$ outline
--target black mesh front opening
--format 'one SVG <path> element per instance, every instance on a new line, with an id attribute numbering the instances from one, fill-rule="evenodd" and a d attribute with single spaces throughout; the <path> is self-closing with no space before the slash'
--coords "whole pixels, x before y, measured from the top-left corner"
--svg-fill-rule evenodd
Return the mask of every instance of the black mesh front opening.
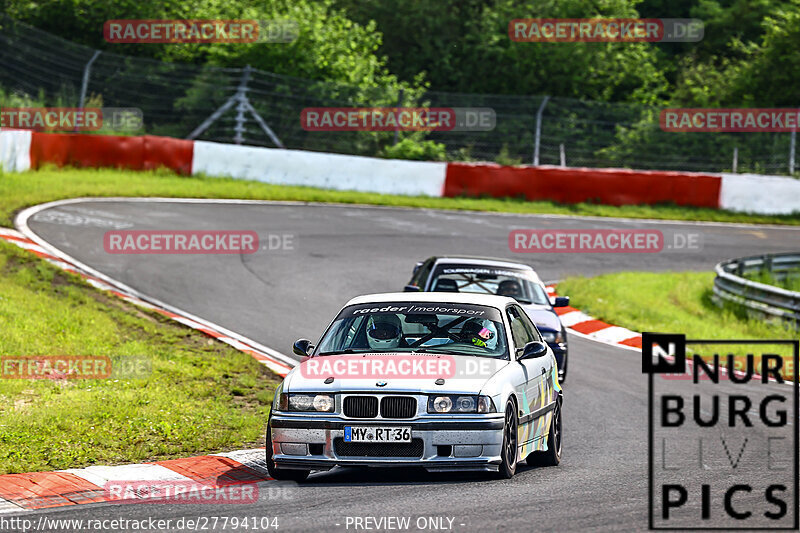
<path id="1" fill-rule="evenodd" d="M 334 439 L 334 449 L 337 455 L 341 457 L 409 457 L 418 458 L 422 457 L 424 450 L 424 444 L 422 439 L 414 439 L 409 443 L 361 443 L 345 442 L 341 437 Z"/>

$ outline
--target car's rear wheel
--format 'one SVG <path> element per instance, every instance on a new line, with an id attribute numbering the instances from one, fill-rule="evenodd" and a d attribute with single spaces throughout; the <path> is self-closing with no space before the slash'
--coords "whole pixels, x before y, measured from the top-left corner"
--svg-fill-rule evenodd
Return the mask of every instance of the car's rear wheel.
<path id="1" fill-rule="evenodd" d="M 561 402 L 559 398 L 556 402 L 547 441 L 548 450 L 543 452 L 535 452 L 530 454 L 527 459 L 528 466 L 556 466 L 560 464 L 562 452 L 562 427 Z"/>
<path id="2" fill-rule="evenodd" d="M 507 404 L 505 412 L 505 420 L 503 432 L 503 441 L 501 453 L 502 458 L 498 473 L 501 478 L 508 479 L 515 475 L 517 464 L 517 448 L 518 422 L 515 405 L 511 400 Z"/>
<path id="3" fill-rule="evenodd" d="M 273 446 L 271 434 L 271 417 L 268 423 L 266 437 L 266 462 L 268 471 L 271 477 L 277 480 L 284 480 L 301 482 L 305 480 L 310 473 L 310 470 L 306 470 L 284 469 L 277 467 L 273 459 Z"/>

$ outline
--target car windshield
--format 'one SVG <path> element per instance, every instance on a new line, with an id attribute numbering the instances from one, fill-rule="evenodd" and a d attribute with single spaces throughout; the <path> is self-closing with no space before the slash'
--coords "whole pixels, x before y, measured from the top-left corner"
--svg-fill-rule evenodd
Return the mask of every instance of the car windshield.
<path id="1" fill-rule="evenodd" d="M 504 268 L 450 264 L 438 265 L 433 274 L 433 279 L 430 290 L 438 292 L 451 292 L 493 294 L 512 297 L 522 303 L 542 305 L 551 305 L 546 292 L 538 282 L 531 271 L 523 269 Z"/>
<path id="2" fill-rule="evenodd" d="M 501 315 L 497 309 L 480 305 L 418 302 L 382 302 L 349 306 L 343 309 L 320 340 L 315 355 L 379 352 L 386 353 L 432 353 L 457 354 L 508 359 L 507 341 Z"/>

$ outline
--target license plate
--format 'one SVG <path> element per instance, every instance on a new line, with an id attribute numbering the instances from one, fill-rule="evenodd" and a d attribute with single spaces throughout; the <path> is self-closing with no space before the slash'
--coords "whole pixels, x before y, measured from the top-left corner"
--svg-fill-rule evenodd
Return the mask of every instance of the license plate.
<path id="1" fill-rule="evenodd" d="M 411 442 L 411 427 L 384 427 L 362 426 L 344 426 L 344 442 L 356 442 L 405 443 Z"/>

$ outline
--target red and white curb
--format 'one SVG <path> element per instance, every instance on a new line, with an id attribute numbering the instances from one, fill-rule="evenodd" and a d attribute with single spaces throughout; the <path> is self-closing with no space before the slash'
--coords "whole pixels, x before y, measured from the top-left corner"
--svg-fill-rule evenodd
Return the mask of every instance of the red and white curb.
<path id="1" fill-rule="evenodd" d="M 280 376 L 284 377 L 296 363 L 291 359 L 272 350 L 259 346 L 254 342 L 236 335 L 235 337 L 220 327 L 184 313 L 171 311 L 164 306 L 149 302 L 125 287 L 79 264 L 56 255 L 50 250 L 15 230 L 0 227 L 0 238 L 32 252 L 63 270 L 80 275 L 90 284 L 99 289 L 106 291 L 133 304 L 149 309 L 189 327 L 195 329 L 250 355 Z"/>
<path id="2" fill-rule="evenodd" d="M 641 334 L 628 329 L 603 322 L 592 317 L 571 306 L 567 306 L 553 309 L 559 316 L 562 324 L 572 332 L 586 338 L 622 348 L 640 351 L 642 347 L 642 338 Z M 545 286 L 549 296 L 557 296 L 556 284 Z"/>
<path id="3" fill-rule="evenodd" d="M 136 482 L 149 481 L 195 482 L 206 487 L 221 487 L 270 480 L 265 464 L 265 449 L 244 450 L 150 463 L 114 466 L 92 466 L 81 469 L 70 469 L 61 471 L 0 475 L 0 514 L 91 503 L 114 501 L 104 490 L 106 483 L 116 481 Z"/>

